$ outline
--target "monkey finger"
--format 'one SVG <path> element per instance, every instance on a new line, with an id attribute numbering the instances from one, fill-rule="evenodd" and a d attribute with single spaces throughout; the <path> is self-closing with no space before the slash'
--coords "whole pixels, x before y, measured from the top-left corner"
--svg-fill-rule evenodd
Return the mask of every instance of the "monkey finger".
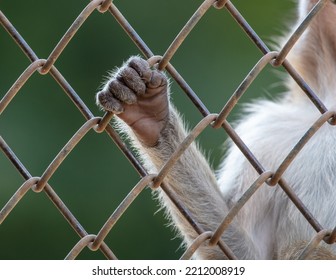
<path id="1" fill-rule="evenodd" d="M 104 110 L 112 112 L 115 114 L 119 114 L 123 112 L 125 110 L 124 109 L 121 103 L 117 99 L 112 96 L 112 94 L 103 90 L 103 91 L 98 92 L 96 96 L 96 100 L 97 104 L 101 106 Z"/>
<path id="2" fill-rule="evenodd" d="M 117 79 L 110 81 L 108 85 L 108 91 L 118 100 L 127 104 L 133 104 L 137 102 L 137 98 L 134 92 L 127 86 Z"/>
<path id="3" fill-rule="evenodd" d="M 153 70 L 155 71 L 152 71 L 152 75 L 150 80 L 146 87 L 154 89 L 160 87 L 161 87 L 167 84 L 167 79 L 165 75 L 161 72 L 157 70 Z"/>
<path id="4" fill-rule="evenodd" d="M 152 70 L 150 68 L 149 63 L 145 60 L 139 57 L 132 57 L 128 62 L 129 67 L 133 68 L 139 75 L 143 81 L 148 82 L 149 82 L 152 74 Z"/>
<path id="5" fill-rule="evenodd" d="M 121 69 L 118 75 L 117 79 L 121 80 L 128 87 L 136 94 L 138 95 L 142 95 L 144 94 L 146 90 L 146 86 L 144 82 L 135 69 L 134 69 L 130 67 L 126 67 L 122 69 Z"/>

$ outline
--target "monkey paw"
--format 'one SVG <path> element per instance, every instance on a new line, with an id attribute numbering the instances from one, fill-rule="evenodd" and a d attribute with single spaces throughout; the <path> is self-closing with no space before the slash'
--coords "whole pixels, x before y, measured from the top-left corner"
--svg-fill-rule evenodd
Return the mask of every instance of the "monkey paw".
<path id="1" fill-rule="evenodd" d="M 101 91 L 97 93 L 96 98 L 97 104 L 102 108 L 115 114 L 133 129 L 138 138 L 147 145 L 151 145 L 155 144 L 161 131 L 164 127 L 167 121 L 169 110 L 169 106 L 167 90 L 168 86 L 167 77 L 161 72 L 156 69 L 152 69 L 146 60 L 136 57 L 131 57 L 107 82 Z"/>

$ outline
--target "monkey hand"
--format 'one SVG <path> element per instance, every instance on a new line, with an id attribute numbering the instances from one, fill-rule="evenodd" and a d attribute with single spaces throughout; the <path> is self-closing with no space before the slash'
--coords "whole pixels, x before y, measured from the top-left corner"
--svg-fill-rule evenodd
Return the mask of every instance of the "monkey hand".
<path id="1" fill-rule="evenodd" d="M 139 140 L 145 145 L 150 147 L 156 145 L 160 136 L 161 131 L 165 128 L 168 118 L 169 112 L 168 89 L 168 84 L 167 77 L 160 71 L 151 68 L 148 62 L 138 57 L 131 57 L 107 82 L 104 87 L 96 96 L 97 104 L 107 111 L 113 112 L 131 128 Z"/>

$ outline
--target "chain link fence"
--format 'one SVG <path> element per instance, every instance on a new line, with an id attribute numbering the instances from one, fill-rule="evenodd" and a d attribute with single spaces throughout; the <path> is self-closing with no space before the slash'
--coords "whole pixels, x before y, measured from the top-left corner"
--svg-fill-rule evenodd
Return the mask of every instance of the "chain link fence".
<path id="1" fill-rule="evenodd" d="M 190 247 L 182 254 L 181 259 L 190 259 L 201 244 L 207 242 L 212 246 L 218 246 L 231 259 L 237 259 L 229 247 L 220 240 L 221 235 L 243 206 L 265 182 L 272 186 L 278 184 L 307 220 L 316 232 L 316 236 L 305 249 L 300 258 L 307 258 L 310 252 L 321 242 L 334 243 L 336 238 L 336 230 L 323 228 L 287 183 L 282 179 L 282 175 L 301 150 L 322 125 L 328 122 L 333 124 L 335 112 L 329 111 L 286 59 L 286 56 L 314 17 L 324 6 L 328 0 L 320 0 L 280 51 L 272 51 L 251 27 L 232 2 L 224 0 L 205 0 L 198 8 L 162 56 L 156 56 L 137 33 L 117 7 L 111 0 L 93 0 L 88 3 L 46 59 L 39 58 L 31 47 L 20 34 L 4 13 L 0 10 L 0 21 L 2 26 L 9 34 L 21 50 L 29 59 L 31 63 L 6 93 L 1 93 L 0 110 L 0 119 L 8 105 L 15 101 L 14 97 L 20 93 L 20 89 L 29 81 L 34 73 L 51 76 L 66 94 L 86 120 L 83 124 L 58 153 L 40 176 L 34 176 L 25 166 L 7 141 L 0 135 L 0 145 L 2 152 L 24 179 L 23 183 L 6 203 L 0 207 L 0 224 L 10 217 L 11 212 L 21 201 L 30 190 L 36 193 L 45 193 L 53 204 L 71 226 L 81 239 L 70 249 L 66 259 L 76 259 L 85 247 L 93 251 L 100 251 L 109 259 L 117 259 L 114 249 L 105 242 L 106 238 L 113 230 L 119 219 L 145 189 L 148 185 L 162 188 L 199 235 Z M 97 10 L 101 13 L 110 14 L 132 40 L 146 58 L 159 60 L 159 69 L 165 69 L 197 108 L 203 119 L 198 123 L 178 149 L 164 166 L 158 174 L 154 175 L 149 174 L 110 124 L 113 114 L 107 113 L 101 117 L 93 114 L 87 105 L 76 92 L 55 65 L 58 59 L 84 23 Z M 207 127 L 222 128 L 233 141 L 260 175 L 253 185 L 249 188 L 237 204 L 233 207 L 215 232 L 204 232 L 173 192 L 168 189 L 162 181 L 184 151 Z M 297 83 L 321 113 L 321 115 L 297 144 L 275 172 L 266 171 L 258 160 L 245 144 L 229 123 L 228 118 L 240 99 L 258 76 L 267 65 L 275 67 L 282 66 Z M 262 53 L 261 58 L 242 82 L 219 113 L 211 113 L 194 91 L 170 62 L 181 45 L 189 35 L 195 26 L 203 24 L 200 21 L 208 11 L 214 7 L 219 10 L 223 10 L 232 16 L 236 22 Z M 98 133 L 105 133 L 111 138 L 111 145 L 116 145 L 122 152 L 136 171 L 140 174 L 141 178 L 120 204 L 116 208 L 97 233 L 89 233 L 78 220 L 50 183 L 51 178 L 63 163 L 66 158 L 90 131 Z"/>

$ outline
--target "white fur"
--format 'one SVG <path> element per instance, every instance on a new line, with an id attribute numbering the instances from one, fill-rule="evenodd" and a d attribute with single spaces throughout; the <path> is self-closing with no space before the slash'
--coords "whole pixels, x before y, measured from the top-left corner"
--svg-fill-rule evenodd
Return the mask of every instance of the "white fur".
<path id="1" fill-rule="evenodd" d="M 291 91 L 280 101 L 262 101 L 249 105 L 242 119 L 236 129 L 239 135 L 266 170 L 275 171 L 297 142 L 321 115 L 299 88 L 291 82 L 289 86 Z M 322 226 L 328 229 L 333 229 L 336 225 L 336 173 L 336 157 L 334 147 L 336 140 L 336 128 L 326 122 L 322 127 L 305 146 L 285 172 L 283 177 Z M 237 223 L 242 227 L 257 246 L 258 251 L 255 257 L 265 259 L 272 258 L 282 251 L 295 243 L 304 240 L 309 241 L 316 233 L 308 222 L 287 197 L 279 186 L 271 188 L 265 184 L 253 197 L 247 204 L 237 218 Z M 336 36 L 336 32 L 331 34 L 324 31 L 324 17 L 332 14 L 327 11 L 313 22 L 292 52 L 289 57 L 302 73 L 329 110 L 336 110 L 335 90 L 336 64 L 330 53 L 335 52 L 336 45 L 331 44 Z M 233 205 L 258 176 L 256 172 L 237 148 L 233 144 L 218 173 L 218 184 L 229 207 Z M 299 17 L 301 21 L 316 1 L 299 1 Z M 310 60 L 314 59 L 316 69 L 309 69 L 310 63 L 305 64 L 306 55 Z M 309 45 L 311 36 L 316 36 L 320 41 L 314 41 Z M 336 9 L 330 2 L 325 9 Z M 335 245 L 328 248 L 336 253 Z"/>
<path id="2" fill-rule="evenodd" d="M 308 243 L 316 233 L 312 227 L 298 210 L 279 186 L 271 187 L 264 184 L 245 205 L 234 221 L 230 229 L 224 233 L 223 238 L 239 258 L 270 259 L 279 257 L 289 248 L 294 247 L 301 242 Z M 288 83 L 289 91 L 282 99 L 274 101 L 261 101 L 250 104 L 246 109 L 239 125 L 235 128 L 238 134 L 266 170 L 276 171 L 279 166 L 294 146 L 321 115 L 321 114 L 296 84 L 292 81 Z M 336 129 L 326 122 L 300 152 L 282 176 L 317 220 L 324 228 L 333 229 L 336 225 L 336 159 L 334 147 L 336 140 Z M 330 18 L 334 16 L 336 7 L 329 2 L 324 10 L 316 17 L 290 54 L 288 58 L 297 70 L 317 94 L 328 109 L 336 109 L 335 93 L 336 89 L 336 58 L 332 56 L 336 51 L 336 32 L 329 28 Z M 223 210 L 223 216 L 234 204 L 258 177 L 257 173 L 238 148 L 232 144 L 225 159 L 217 173 L 218 181 L 218 186 L 222 193 L 225 206 Z M 304 17 L 308 11 L 317 1 L 302 0 L 299 4 L 299 23 Z M 175 222 L 185 237 L 192 235 L 179 221 Z M 196 216 L 204 211 L 204 205 L 190 207 Z M 221 219 L 208 216 L 209 221 L 213 224 L 219 223 Z M 200 257 L 214 257 L 200 249 Z M 179 181 L 175 188 L 190 188 Z M 220 205 L 213 202 L 212 208 L 220 208 Z M 327 246 L 335 254 L 335 246 Z M 214 230 L 215 225 L 208 228 Z M 202 169 L 201 163 L 197 168 Z M 179 170 L 184 167 L 178 166 Z"/>
<path id="3" fill-rule="evenodd" d="M 250 115 L 244 119 L 237 128 L 237 132 L 266 170 L 275 171 L 294 146 L 321 114 L 308 102 L 301 105 L 263 101 L 250 106 Z M 286 171 L 283 177 L 289 184 L 302 201 L 324 227 L 331 229 L 336 225 L 336 204 L 334 199 L 336 195 L 335 157 L 333 147 L 336 142 L 336 129 L 326 123 L 313 137 L 298 155 Z M 241 225 L 254 242 L 259 245 L 259 258 L 266 259 L 272 258 L 276 252 L 291 245 L 294 241 L 309 240 L 314 236 L 314 231 L 295 206 L 286 196 L 280 186 L 270 187 L 264 184 L 243 209 L 239 215 L 237 223 Z M 236 147 L 232 146 L 229 154 L 222 166 L 218 175 L 218 183 L 225 198 L 230 206 L 234 204 L 259 175 Z"/>
<path id="4" fill-rule="evenodd" d="M 230 209 L 259 176 L 252 166 L 235 145 L 231 144 L 226 157 L 215 177 L 206 160 L 196 145 L 192 144 L 174 165 L 164 180 L 165 184 L 178 199 L 198 225 L 198 231 L 215 231 Z M 312 227 L 298 210 L 279 186 L 271 187 L 264 184 L 245 205 L 223 234 L 222 239 L 232 250 L 239 259 L 257 259 L 290 258 L 299 256 L 301 251 L 316 234 Z M 288 84 L 288 93 L 281 99 L 274 101 L 258 101 L 246 107 L 239 124 L 235 129 L 244 142 L 265 169 L 275 172 L 294 146 L 321 115 L 321 114 L 295 83 L 291 80 Z M 333 229 L 336 225 L 336 155 L 335 151 L 336 135 L 336 128 L 326 123 L 316 133 L 298 154 L 282 176 L 321 225 L 327 229 Z M 299 73 L 308 83 L 329 110 L 336 109 L 336 32 L 333 25 L 336 18 L 336 6 L 330 1 L 314 20 L 289 55 L 288 59 Z M 156 146 L 148 147 L 138 141 L 135 135 L 128 131 L 149 172 L 157 173 L 185 138 L 187 134 L 179 115 L 171 105 L 166 127 L 162 130 Z M 160 188 L 157 193 L 163 206 L 185 242 L 188 246 L 199 235 Z M 209 246 L 205 243 L 197 250 L 196 257 L 210 259 L 226 258 L 223 252 L 216 246 Z M 327 245 L 326 249 L 319 247 L 311 258 L 335 258 L 336 252 L 335 246 Z M 301 0 L 299 4 L 299 22 L 304 17 L 317 0 Z"/>

